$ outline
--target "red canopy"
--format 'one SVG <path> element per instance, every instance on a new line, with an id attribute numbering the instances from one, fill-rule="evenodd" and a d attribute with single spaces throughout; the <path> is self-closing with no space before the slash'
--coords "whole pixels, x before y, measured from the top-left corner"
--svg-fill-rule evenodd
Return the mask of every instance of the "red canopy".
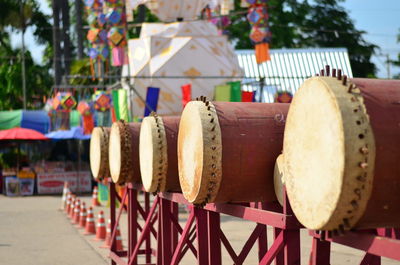
<path id="1" fill-rule="evenodd" d="M 31 129 L 21 128 L 12 128 L 14 129 L 2 130 L 0 132 L 0 140 L 47 140 L 48 138 L 43 134 L 37 131 Z"/>

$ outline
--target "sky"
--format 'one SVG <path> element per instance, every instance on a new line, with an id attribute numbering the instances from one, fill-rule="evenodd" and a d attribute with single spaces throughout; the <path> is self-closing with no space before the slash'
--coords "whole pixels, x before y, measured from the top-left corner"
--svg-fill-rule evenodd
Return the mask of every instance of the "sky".
<path id="1" fill-rule="evenodd" d="M 378 68 L 377 76 L 381 78 L 388 78 L 387 64 L 385 63 L 387 55 L 394 60 L 400 52 L 400 43 L 397 43 L 397 36 L 400 32 L 400 0 L 347 0 L 342 4 L 349 13 L 355 24 L 356 28 L 368 32 L 364 35 L 364 39 L 380 47 L 379 51 L 380 55 L 374 56 L 372 60 Z M 36 61 L 41 63 L 41 57 L 43 53 L 44 47 L 36 45 L 31 30 L 28 30 L 25 36 L 27 46 Z M 46 0 L 39 0 L 42 10 L 47 14 L 51 14 L 51 10 L 47 5 Z M 20 46 L 21 40 L 21 35 L 12 35 L 12 41 L 16 46 Z M 391 76 L 400 73 L 400 67 L 396 68 L 392 66 L 390 70 Z"/>

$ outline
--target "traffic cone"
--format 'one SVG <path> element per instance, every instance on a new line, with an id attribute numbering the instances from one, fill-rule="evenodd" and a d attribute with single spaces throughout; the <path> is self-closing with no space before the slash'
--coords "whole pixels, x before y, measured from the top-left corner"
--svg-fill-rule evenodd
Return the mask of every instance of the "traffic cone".
<path id="1" fill-rule="evenodd" d="M 111 224 L 111 219 L 108 219 L 106 231 L 106 236 L 104 244 L 100 247 L 103 248 L 110 248 L 111 246 L 111 229 L 112 231 Z"/>
<path id="2" fill-rule="evenodd" d="M 117 225 L 116 240 L 116 251 L 123 251 L 123 244 L 120 230 L 119 225 Z"/>
<path id="3" fill-rule="evenodd" d="M 88 209 L 87 216 L 86 220 L 85 229 L 84 235 L 89 235 L 96 234 L 95 222 L 93 212 L 93 210 L 91 206 Z"/>
<path id="4" fill-rule="evenodd" d="M 85 228 L 87 215 L 86 207 L 85 202 L 82 202 L 81 211 L 80 210 L 79 224 L 79 228 Z"/>
<path id="5" fill-rule="evenodd" d="M 104 212 L 102 211 L 100 211 L 98 215 L 98 220 L 96 226 L 96 237 L 95 239 L 96 241 L 105 240 L 106 236 L 106 227 L 104 217 Z"/>
<path id="6" fill-rule="evenodd" d="M 76 202 L 77 198 L 76 200 L 76 195 L 72 195 L 71 205 L 69 211 L 69 213 L 68 214 L 70 219 L 72 219 L 74 213 L 74 209 Z"/>
<path id="7" fill-rule="evenodd" d="M 93 208 L 95 206 L 100 206 L 100 203 L 98 201 L 98 189 L 96 185 L 93 190 L 92 199 L 92 204 Z"/>
<path id="8" fill-rule="evenodd" d="M 78 199 L 75 206 L 74 211 L 74 213 L 72 221 L 73 224 L 79 224 L 80 212 L 80 200 Z"/>
<path id="9" fill-rule="evenodd" d="M 66 205 L 67 193 L 68 195 L 69 189 L 69 185 L 67 181 L 65 181 L 64 184 L 63 192 L 62 194 L 62 198 L 60 210 L 64 210 Z"/>
<path id="10" fill-rule="evenodd" d="M 66 202 L 66 207 L 64 208 L 64 212 L 67 214 L 69 210 L 71 202 L 71 198 L 72 194 L 71 192 L 68 192 Z"/>

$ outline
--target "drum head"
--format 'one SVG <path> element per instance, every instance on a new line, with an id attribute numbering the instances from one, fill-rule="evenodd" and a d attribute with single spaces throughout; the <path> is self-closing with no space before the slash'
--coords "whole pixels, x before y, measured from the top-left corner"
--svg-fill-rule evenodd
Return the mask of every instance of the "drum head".
<path id="1" fill-rule="evenodd" d="M 284 139 L 285 183 L 291 207 L 299 221 L 307 228 L 321 230 L 349 229 L 355 225 L 362 215 L 366 207 L 372 188 L 372 179 L 375 144 L 369 121 L 361 95 L 348 92 L 348 85 L 343 85 L 342 81 L 329 77 L 315 77 L 306 80 L 295 96 L 288 113 Z M 366 147 L 370 150 L 368 155 L 359 151 Z M 360 166 L 364 161 L 368 161 L 368 167 L 364 168 Z"/>
<path id="2" fill-rule="evenodd" d="M 139 148 L 140 166 L 141 176 L 144 189 L 148 192 L 154 192 L 165 191 L 166 183 L 168 162 L 166 137 L 164 125 L 161 117 L 154 116 L 150 116 L 143 119 L 140 132 Z"/>
<path id="3" fill-rule="evenodd" d="M 284 200 L 284 195 L 283 191 L 284 183 L 284 159 L 282 154 L 277 157 L 274 170 L 274 188 L 276 196 L 281 206 L 283 206 Z"/>
<path id="4" fill-rule="evenodd" d="M 108 131 L 106 128 L 101 127 L 97 127 L 93 129 L 91 138 L 90 143 L 90 164 L 91 170 L 93 177 L 97 180 L 101 180 L 110 176 L 109 168 L 108 155 L 109 129 Z"/>
<path id="5" fill-rule="evenodd" d="M 182 114 L 179 127 L 178 142 L 178 157 L 179 179 L 183 194 L 189 202 L 197 204 L 203 204 L 214 200 L 218 192 L 222 174 L 222 145 L 220 128 L 215 108 L 211 102 L 193 101 L 187 104 Z"/>

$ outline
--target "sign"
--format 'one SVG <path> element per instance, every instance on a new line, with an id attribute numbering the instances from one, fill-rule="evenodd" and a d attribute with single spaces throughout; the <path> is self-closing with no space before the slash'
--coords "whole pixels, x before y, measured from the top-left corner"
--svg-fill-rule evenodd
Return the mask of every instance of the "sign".
<path id="1" fill-rule="evenodd" d="M 20 193 L 20 183 L 18 179 L 14 177 L 7 177 L 5 180 L 6 191 L 6 195 L 9 196 L 18 196 Z"/>
<path id="2" fill-rule="evenodd" d="M 64 172 L 42 173 L 37 174 L 37 190 L 39 194 L 61 194 L 63 190 L 65 180 L 69 183 L 69 187 L 72 192 L 91 192 L 91 173 L 88 171 L 83 171 L 79 172 L 79 176 L 78 176 L 78 172 L 74 171 L 69 172 Z M 78 177 L 79 177 L 79 183 L 77 183 Z"/>
<path id="3" fill-rule="evenodd" d="M 20 185 L 20 195 L 26 196 L 30 196 L 33 195 L 34 189 L 34 179 L 30 178 L 21 178 L 23 179 L 19 179 Z"/>

